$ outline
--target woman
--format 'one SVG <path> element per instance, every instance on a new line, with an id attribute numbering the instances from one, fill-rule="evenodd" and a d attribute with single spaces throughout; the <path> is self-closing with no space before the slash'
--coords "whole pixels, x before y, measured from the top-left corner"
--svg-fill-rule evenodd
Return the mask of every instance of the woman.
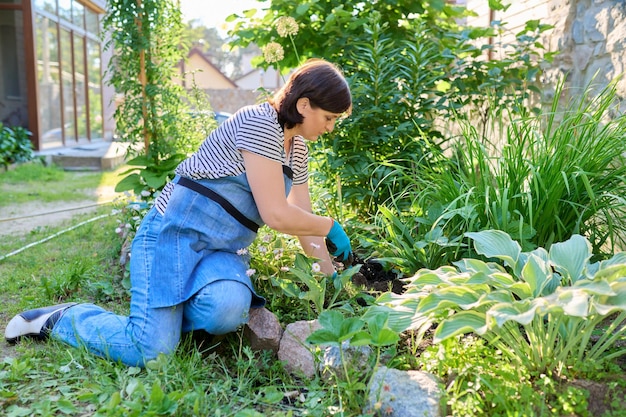
<path id="1" fill-rule="evenodd" d="M 197 151 L 177 167 L 175 179 L 167 185 L 143 220 L 131 247 L 131 304 L 129 317 L 116 315 L 92 304 L 69 303 L 32 310 L 18 314 L 7 325 L 5 336 L 10 343 L 27 336 L 41 338 L 52 337 L 75 347 L 84 346 L 95 354 L 133 366 L 141 366 L 161 353 L 172 353 L 184 333 L 200 330 L 217 335 L 234 331 L 247 322 L 249 308 L 264 306 L 265 300 L 256 294 L 247 272 L 247 259 L 237 254 L 254 240 L 258 227 L 263 224 L 279 232 L 297 236 L 307 255 L 318 258 L 322 272 L 331 275 L 335 273 L 331 255 L 345 262 L 352 254 L 349 239 L 340 225 L 331 218 L 313 214 L 308 185 L 308 152 L 305 140 L 314 141 L 322 134 L 332 131 L 338 118 L 351 110 L 351 95 L 346 80 L 335 66 L 323 60 L 310 60 L 294 72 L 284 86 L 268 102 L 242 108 L 210 134 Z"/>

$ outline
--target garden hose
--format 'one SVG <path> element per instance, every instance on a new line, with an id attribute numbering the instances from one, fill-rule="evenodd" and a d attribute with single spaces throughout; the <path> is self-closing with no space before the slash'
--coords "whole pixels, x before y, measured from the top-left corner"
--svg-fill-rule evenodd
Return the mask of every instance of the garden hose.
<path id="1" fill-rule="evenodd" d="M 0 256 L 0 262 L 11 256 L 18 254 L 27 249 L 50 240 L 72 230 L 89 223 L 97 220 L 111 216 L 114 213 L 110 213 L 97 216 L 93 218 L 84 221 L 66 229 L 60 231 L 52 235 L 38 241 L 29 244 L 8 254 Z M 81 209 L 112 203 L 114 201 L 109 201 L 107 202 L 99 203 L 78 207 L 67 209 L 59 210 L 36 214 L 11 218 L 0 219 L 0 222 L 10 221 L 27 218 L 56 213 Z"/>

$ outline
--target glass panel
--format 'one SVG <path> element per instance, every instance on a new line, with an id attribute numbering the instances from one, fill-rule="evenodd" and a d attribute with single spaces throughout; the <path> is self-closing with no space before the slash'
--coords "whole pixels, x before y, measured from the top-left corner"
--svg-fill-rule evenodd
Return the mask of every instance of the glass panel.
<path id="1" fill-rule="evenodd" d="M 58 0 L 58 14 L 61 18 L 67 20 L 65 21 L 71 22 L 72 20 L 72 7 L 71 9 L 72 4 L 71 0 Z"/>
<path id="2" fill-rule="evenodd" d="M 79 140 L 87 138 L 87 123 L 86 100 L 86 84 L 85 59 L 84 47 L 85 49 L 85 38 L 74 36 L 74 79 L 75 83 L 74 87 L 75 99 L 75 110 L 78 136 Z"/>
<path id="3" fill-rule="evenodd" d="M 101 71 L 101 53 L 99 43 L 88 39 L 87 44 L 88 48 L 87 53 L 88 81 L 89 116 L 90 126 L 90 139 L 103 138 L 102 96 L 101 85 L 102 80 Z"/>
<path id="4" fill-rule="evenodd" d="M 86 13 L 86 30 L 90 33 L 94 35 L 98 36 L 100 32 L 99 23 L 99 18 L 98 14 L 88 9 L 85 9 Z"/>
<path id="5" fill-rule="evenodd" d="M 24 49 L 22 21 L 23 22 L 22 12 L 14 10 L 3 10 L 0 14 L 0 121 L 6 125 L 27 127 L 28 123 L 27 108 Z"/>
<path id="6" fill-rule="evenodd" d="M 83 5 L 78 3 L 79 2 L 74 1 L 72 4 L 72 22 L 77 26 L 84 29 L 85 25 L 84 18 L 85 8 Z"/>
<path id="7" fill-rule="evenodd" d="M 66 142 L 72 140 L 76 140 L 75 130 L 74 89 L 73 71 L 72 66 L 73 61 L 72 56 L 72 51 L 71 34 L 67 29 L 61 29 L 61 63 L 62 85 L 63 115 L 63 129 Z"/>
<path id="8" fill-rule="evenodd" d="M 39 108 L 41 139 L 40 148 L 62 146 L 63 142 L 61 124 L 61 90 L 59 70 L 59 45 L 56 24 L 45 17 L 37 16 L 36 21 L 36 44 L 38 91 L 38 104 Z"/>
<path id="9" fill-rule="evenodd" d="M 40 10 L 48 12 L 56 15 L 57 13 L 56 0 L 35 0 L 34 5 L 36 10 Z"/>

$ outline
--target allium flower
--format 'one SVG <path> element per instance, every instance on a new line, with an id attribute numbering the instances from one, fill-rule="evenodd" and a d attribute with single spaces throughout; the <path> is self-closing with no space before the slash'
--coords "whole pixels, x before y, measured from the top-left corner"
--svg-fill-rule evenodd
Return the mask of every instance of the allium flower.
<path id="1" fill-rule="evenodd" d="M 281 271 L 286 272 L 290 271 L 289 267 L 285 266 L 282 266 L 280 269 Z"/>
<path id="2" fill-rule="evenodd" d="M 297 23 L 294 18 L 290 17 L 283 16 L 278 18 L 276 22 L 276 29 L 280 37 L 295 36 L 298 32 L 299 28 Z"/>
<path id="3" fill-rule="evenodd" d="M 273 237 L 269 234 L 265 234 L 264 236 L 263 234 L 262 241 L 266 243 L 267 243 L 271 242 L 272 238 Z"/>
<path id="4" fill-rule="evenodd" d="M 140 194 L 142 195 L 140 196 L 147 197 L 151 195 L 151 192 L 147 190 L 142 190 Z"/>
<path id="5" fill-rule="evenodd" d="M 248 269 L 247 271 L 246 269 L 246 274 L 249 278 L 250 277 L 257 272 L 256 271 L 255 269 Z"/>
<path id="6" fill-rule="evenodd" d="M 268 250 L 267 247 L 263 246 L 259 245 L 261 246 L 258 246 L 258 249 L 259 253 L 263 254 L 267 253 Z"/>
<path id="7" fill-rule="evenodd" d="M 311 242 L 310 245 L 312 247 L 315 249 L 319 249 L 320 247 L 321 246 L 315 243 Z"/>
<path id="8" fill-rule="evenodd" d="M 312 264 L 312 271 L 315 273 L 319 273 L 321 271 L 321 267 L 320 267 L 319 263 L 316 262 Z"/>
<path id="9" fill-rule="evenodd" d="M 247 254 L 248 252 L 246 248 L 240 248 L 242 249 L 238 249 L 236 253 L 238 254 L 236 255 L 242 256 Z"/>
<path id="10" fill-rule="evenodd" d="M 271 63 L 282 61 L 284 57 L 284 51 L 283 47 L 279 44 L 275 42 L 269 42 L 263 49 L 263 55 L 266 62 Z"/>

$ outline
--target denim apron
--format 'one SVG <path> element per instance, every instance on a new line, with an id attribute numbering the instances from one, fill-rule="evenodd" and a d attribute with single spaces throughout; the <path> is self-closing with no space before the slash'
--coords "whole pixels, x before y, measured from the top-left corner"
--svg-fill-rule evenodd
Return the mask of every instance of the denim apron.
<path id="1" fill-rule="evenodd" d="M 147 306 L 154 308 L 174 306 L 189 300 L 198 290 L 213 282 L 221 280 L 232 280 L 240 282 L 248 287 L 253 294 L 251 307 L 262 307 L 265 303 L 265 299 L 256 294 L 250 278 L 246 273 L 249 268 L 249 259 L 247 255 L 239 255 L 237 252 L 248 247 L 256 237 L 256 230 L 245 225 L 216 200 L 179 183 L 180 175 L 173 180 L 176 184 L 168 202 L 165 213 L 161 216 L 153 207 L 149 223 L 161 222 L 150 226 L 154 230 L 158 230 L 154 251 L 153 263 L 147 285 Z M 215 179 L 192 180 L 195 184 L 207 188 L 223 198 L 242 215 L 259 226 L 263 225 L 245 173 L 240 175 Z M 285 193 L 289 194 L 292 184 L 293 172 L 289 166 L 283 165 Z"/>

